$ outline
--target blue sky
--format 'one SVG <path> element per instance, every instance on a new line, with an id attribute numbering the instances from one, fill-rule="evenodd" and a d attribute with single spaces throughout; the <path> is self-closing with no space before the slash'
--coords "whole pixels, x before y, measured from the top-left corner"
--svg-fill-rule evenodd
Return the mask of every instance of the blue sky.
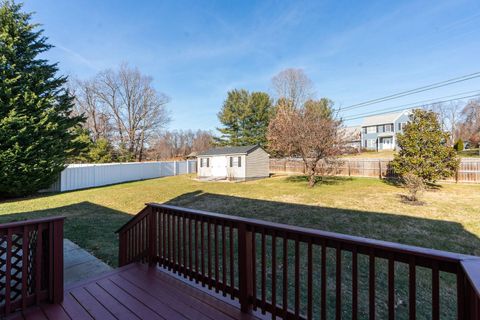
<path id="1" fill-rule="evenodd" d="M 169 129 L 213 129 L 219 125 L 216 115 L 220 108 L 228 90 L 235 88 L 271 92 L 271 78 L 285 67 L 302 68 L 314 83 L 317 97 L 329 97 L 338 106 L 347 106 L 367 100 L 467 74 L 480 71 L 480 0 L 426 1 L 181 1 L 148 1 L 26 0 L 25 10 L 36 12 L 34 21 L 42 24 L 51 43 L 56 47 L 46 54 L 49 59 L 59 62 L 62 73 L 79 78 L 88 78 L 100 71 L 126 62 L 153 77 L 155 88 L 171 97 L 168 107 L 173 117 Z M 344 117 L 432 98 L 446 96 L 468 91 L 480 90 L 480 80 L 476 79 L 459 84 L 343 113 Z M 359 119 L 346 124 L 357 124 Z"/>

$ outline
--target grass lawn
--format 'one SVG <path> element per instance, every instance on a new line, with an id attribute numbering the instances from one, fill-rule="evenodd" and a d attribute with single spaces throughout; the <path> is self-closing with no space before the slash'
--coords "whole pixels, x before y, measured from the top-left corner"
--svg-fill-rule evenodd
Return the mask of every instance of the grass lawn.
<path id="1" fill-rule="evenodd" d="M 421 207 L 402 203 L 400 195 L 404 193 L 403 189 L 376 179 L 360 178 L 333 178 L 311 189 L 307 188 L 306 181 L 300 177 L 278 177 L 243 183 L 198 182 L 185 175 L 122 184 L 111 186 L 4 202 L 0 202 L 0 222 L 55 215 L 66 215 L 65 236 L 113 266 L 117 265 L 117 239 L 114 231 L 141 209 L 146 202 L 166 202 L 177 205 L 315 228 L 349 234 L 470 254 L 480 255 L 480 185 L 443 184 L 438 190 L 427 192 L 422 199 L 427 203 Z"/>
<path id="2" fill-rule="evenodd" d="M 480 255 L 480 185 L 443 184 L 436 190 L 427 192 L 423 198 L 425 205 L 416 206 L 403 203 L 401 199 L 404 190 L 396 186 L 376 179 L 360 178 L 331 178 L 309 190 L 304 177 L 282 176 L 242 183 L 200 182 L 193 180 L 191 176 L 176 176 L 59 194 L 48 195 L 0 203 L 0 222 L 55 215 L 66 215 L 65 236 L 113 266 L 117 264 L 117 237 L 113 232 L 144 207 L 145 202 L 166 202 L 171 204 L 297 225 L 355 235 L 470 254 Z M 396 264 L 396 277 L 403 277 L 395 281 L 397 319 L 407 319 L 408 286 L 404 276 L 409 273 L 406 265 Z M 430 314 L 430 276 L 427 270 L 417 270 L 418 286 L 417 292 L 418 318 L 429 318 Z M 451 318 L 455 313 L 455 279 L 448 275 L 442 275 L 441 298 L 454 306 L 441 309 L 442 318 Z M 345 295 L 342 314 L 348 318 L 350 290 L 350 256 L 344 252 L 343 261 L 342 291 Z M 368 260 L 359 258 L 360 301 L 368 301 Z M 377 300 L 385 301 L 387 282 L 385 261 L 377 261 Z M 386 317 L 386 303 L 379 302 L 377 312 L 378 319 Z M 335 266 L 335 253 L 329 250 L 327 258 L 330 266 Z M 368 313 L 368 303 L 361 303 L 360 314 L 366 317 Z M 328 277 L 333 284 L 335 277 L 335 269 L 327 268 Z M 334 307 L 334 295 L 328 294 L 329 305 Z M 314 287 L 314 298 L 318 301 L 318 286 Z M 316 283 L 320 276 L 317 269 L 314 278 Z M 281 293 L 281 279 L 277 278 L 280 288 L 276 291 Z M 281 252 L 281 243 L 277 243 L 279 252 Z M 306 267 L 302 257 L 301 268 Z M 302 290 L 302 301 L 306 290 Z M 318 312 L 317 304 L 314 311 Z"/>

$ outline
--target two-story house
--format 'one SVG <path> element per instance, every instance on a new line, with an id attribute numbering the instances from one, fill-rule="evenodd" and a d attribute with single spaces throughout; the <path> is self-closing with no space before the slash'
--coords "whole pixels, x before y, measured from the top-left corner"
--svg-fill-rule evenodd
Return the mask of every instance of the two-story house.
<path id="1" fill-rule="evenodd" d="M 396 139 L 396 134 L 403 131 L 404 126 L 408 122 L 410 113 L 409 109 L 400 112 L 377 115 L 364 118 L 361 128 L 361 139 L 363 148 L 369 150 L 374 150 L 378 151 L 383 150 L 395 150 L 397 146 Z"/>

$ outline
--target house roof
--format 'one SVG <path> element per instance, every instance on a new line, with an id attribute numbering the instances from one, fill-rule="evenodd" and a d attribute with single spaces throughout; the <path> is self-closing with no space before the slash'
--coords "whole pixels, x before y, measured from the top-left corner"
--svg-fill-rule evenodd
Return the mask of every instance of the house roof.
<path id="1" fill-rule="evenodd" d="M 400 112 L 399 112 L 376 115 L 368 117 L 365 117 L 362 123 L 362 127 L 375 125 L 379 125 L 384 124 L 393 123 L 402 115 L 408 111 L 405 110 Z"/>
<path id="2" fill-rule="evenodd" d="M 250 153 L 258 148 L 261 148 L 257 145 L 252 145 L 248 146 L 226 147 L 213 148 L 199 154 L 198 156 L 217 155 L 238 154 L 246 154 Z"/>

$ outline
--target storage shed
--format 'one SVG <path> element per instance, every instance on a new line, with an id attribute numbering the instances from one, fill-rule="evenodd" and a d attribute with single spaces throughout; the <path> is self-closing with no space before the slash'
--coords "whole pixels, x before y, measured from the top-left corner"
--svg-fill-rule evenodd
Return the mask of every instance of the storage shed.
<path id="1" fill-rule="evenodd" d="M 268 177 L 269 175 L 269 154 L 259 146 L 255 145 L 251 146 L 225 147 L 211 149 L 199 154 L 197 160 L 197 174 L 198 178 L 202 179 L 223 180 L 221 179 L 234 180 L 245 180 Z"/>

